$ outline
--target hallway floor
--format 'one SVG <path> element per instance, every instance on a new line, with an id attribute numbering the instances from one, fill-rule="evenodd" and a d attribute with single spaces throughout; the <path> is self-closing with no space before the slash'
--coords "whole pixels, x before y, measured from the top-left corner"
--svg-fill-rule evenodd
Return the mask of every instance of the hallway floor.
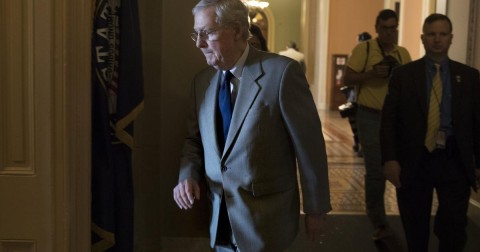
<path id="1" fill-rule="evenodd" d="M 352 151 L 353 137 L 351 129 L 347 119 L 342 119 L 337 111 L 321 111 L 320 115 L 322 122 L 323 133 L 326 142 L 329 171 L 330 188 L 331 192 L 332 214 L 365 214 L 364 193 L 364 178 L 365 172 L 363 158 L 357 156 L 356 152 Z M 396 202 L 395 191 L 394 187 L 390 183 L 386 183 L 385 204 L 387 214 L 392 215 L 398 215 L 398 210 Z"/>
<path id="2" fill-rule="evenodd" d="M 390 225 L 396 234 L 396 239 L 392 239 L 387 243 L 374 243 L 371 238 L 373 230 L 365 214 L 363 179 L 365 171 L 363 165 L 363 158 L 357 156 L 352 149 L 353 141 L 352 133 L 347 119 L 342 119 L 337 111 L 320 111 L 323 131 L 326 143 L 329 168 L 329 176 L 331 195 L 331 201 L 333 210 L 329 215 L 324 239 L 318 243 L 309 242 L 305 236 L 303 217 L 300 221 L 301 225 L 299 235 L 288 252 L 326 251 L 345 252 L 405 251 L 403 232 L 398 213 L 394 187 L 388 182 L 385 197 L 385 203 Z M 162 239 L 162 251 L 171 252 L 206 252 L 210 251 L 208 247 L 208 238 L 167 238 Z M 480 210 L 480 204 L 476 200 L 472 200 L 469 209 L 469 220 L 468 229 L 469 239 L 465 252 L 480 252 Z M 436 237 L 431 236 L 430 247 L 430 252 L 437 251 Z M 437 204 L 436 199 L 433 206 Z M 477 200 L 479 195 L 475 195 Z"/>

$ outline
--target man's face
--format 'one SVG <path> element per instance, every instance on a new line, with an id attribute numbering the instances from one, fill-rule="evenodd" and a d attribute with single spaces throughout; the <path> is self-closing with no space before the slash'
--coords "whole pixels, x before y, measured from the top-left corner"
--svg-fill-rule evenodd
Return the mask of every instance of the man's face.
<path id="1" fill-rule="evenodd" d="M 398 21 L 394 18 L 389 18 L 391 19 L 383 20 L 380 19 L 378 23 L 375 28 L 378 35 L 378 38 L 381 43 L 386 44 L 392 44 L 392 45 L 397 43 L 398 33 Z"/>
<path id="2" fill-rule="evenodd" d="M 215 10 L 212 6 L 211 8 L 206 8 L 196 13 L 194 17 L 194 29 L 197 34 L 201 34 L 197 37 L 196 46 L 201 50 L 205 57 L 208 65 L 220 70 L 228 70 L 235 64 L 239 57 L 236 41 L 240 37 L 238 31 L 237 34 L 231 26 L 221 26 L 215 22 L 216 17 Z"/>
<path id="3" fill-rule="evenodd" d="M 446 20 L 438 20 L 429 24 L 425 24 L 423 28 L 423 33 L 421 36 L 422 42 L 424 46 L 427 55 L 438 56 L 442 57 L 443 56 L 447 56 L 449 48 L 452 42 L 453 35 L 451 32 L 451 28 Z"/>

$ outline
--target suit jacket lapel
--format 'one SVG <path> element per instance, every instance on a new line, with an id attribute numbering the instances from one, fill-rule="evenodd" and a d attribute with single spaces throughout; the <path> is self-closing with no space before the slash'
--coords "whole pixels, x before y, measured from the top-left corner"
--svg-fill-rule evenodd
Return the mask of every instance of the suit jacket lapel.
<path id="1" fill-rule="evenodd" d="M 417 65 L 413 68 L 417 70 L 414 73 L 414 85 L 416 89 L 416 92 L 414 92 L 418 95 L 416 96 L 419 107 L 425 116 L 428 114 L 428 106 L 426 78 L 425 73 L 426 69 L 425 60 L 421 59 L 417 61 Z"/>
<path id="2" fill-rule="evenodd" d="M 250 47 L 250 51 L 244 66 L 236 100 L 232 116 L 232 119 L 224 150 L 224 156 L 229 152 L 241 128 L 250 108 L 254 102 L 260 90 L 260 86 L 257 84 L 256 80 L 263 74 L 261 66 L 261 62 L 259 59 L 259 53 Z"/>
<path id="3" fill-rule="evenodd" d="M 463 79 L 462 76 L 461 72 L 459 68 L 456 67 L 459 65 L 455 64 L 452 60 L 449 60 L 450 74 L 451 88 L 452 102 L 451 104 L 452 118 L 454 122 L 457 121 L 455 118 L 457 115 L 455 112 L 459 105 L 462 99 L 460 94 L 461 92 L 461 87 Z"/>
<path id="4" fill-rule="evenodd" d="M 217 106 L 218 91 L 219 87 L 219 83 L 221 76 L 222 71 L 217 71 L 212 77 L 205 93 L 205 102 L 206 110 L 205 108 L 206 117 L 205 124 L 207 128 L 204 130 L 208 133 L 204 138 L 214 140 L 218 156 L 221 156 L 220 150 L 219 141 L 217 133 L 217 123 L 216 125 L 218 111 Z"/>

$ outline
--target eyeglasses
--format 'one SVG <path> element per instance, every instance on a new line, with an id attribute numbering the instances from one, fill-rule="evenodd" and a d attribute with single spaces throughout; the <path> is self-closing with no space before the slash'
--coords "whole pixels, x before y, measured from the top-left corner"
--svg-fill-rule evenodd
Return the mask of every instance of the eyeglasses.
<path id="1" fill-rule="evenodd" d="M 224 27 L 222 26 L 220 26 L 216 28 L 211 30 L 203 30 L 199 32 L 195 31 L 190 34 L 191 39 L 195 42 L 200 39 L 201 40 L 213 41 L 218 39 L 217 33 L 215 33 Z"/>
<path id="2" fill-rule="evenodd" d="M 381 25 L 380 27 L 379 25 L 379 29 L 383 31 L 387 31 L 396 32 L 398 29 L 398 25 L 390 26 L 385 26 Z"/>

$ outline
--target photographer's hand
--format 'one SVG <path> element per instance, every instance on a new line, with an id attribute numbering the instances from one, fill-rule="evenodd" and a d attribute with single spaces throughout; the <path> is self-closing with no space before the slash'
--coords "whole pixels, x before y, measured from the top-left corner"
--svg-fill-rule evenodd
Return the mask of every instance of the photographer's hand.
<path id="1" fill-rule="evenodd" d="M 374 75 L 379 78 L 387 78 L 389 75 L 390 66 L 386 65 L 376 64 L 373 68 Z"/>

